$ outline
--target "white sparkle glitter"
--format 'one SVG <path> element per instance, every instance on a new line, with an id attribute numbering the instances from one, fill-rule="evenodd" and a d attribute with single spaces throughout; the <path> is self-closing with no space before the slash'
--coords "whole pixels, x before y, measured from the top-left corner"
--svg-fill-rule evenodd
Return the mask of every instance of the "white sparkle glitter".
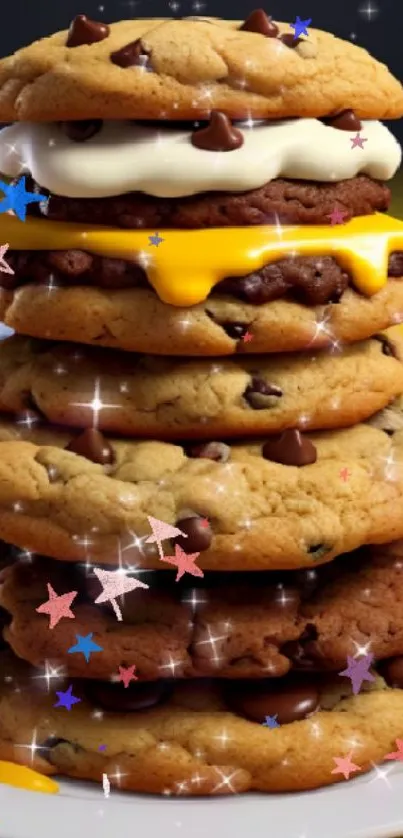
<path id="1" fill-rule="evenodd" d="M 213 635 L 211 629 L 210 625 L 205 626 L 205 630 L 208 635 L 207 639 L 203 640 L 196 641 L 195 646 L 207 645 L 211 646 L 212 656 L 211 654 L 212 660 L 217 666 L 223 660 L 222 656 L 217 653 L 216 645 L 221 641 L 224 641 L 228 639 L 228 633 L 231 627 L 231 623 L 229 621 L 223 624 L 223 628 L 225 633 L 220 635 Z"/>
<path id="2" fill-rule="evenodd" d="M 30 744 L 14 745 L 14 747 L 19 748 L 28 749 L 31 753 L 31 761 L 33 763 L 36 752 L 41 750 L 40 746 L 37 746 L 37 728 L 34 729 L 32 740 Z"/>
<path id="3" fill-rule="evenodd" d="M 50 686 L 51 682 L 65 678 L 66 674 L 66 670 L 64 666 L 57 667 L 52 665 L 48 660 L 45 660 L 44 670 L 45 671 L 38 675 L 32 676 L 33 680 L 41 680 L 46 681 L 47 687 L 47 691 L 50 692 Z"/>
<path id="4" fill-rule="evenodd" d="M 357 642 L 353 640 L 353 643 L 355 647 L 355 653 L 354 657 L 365 656 L 369 654 L 371 648 L 371 644 L 370 640 L 367 644 L 363 645 L 358 644 Z"/>
<path id="5" fill-rule="evenodd" d="M 236 793 L 236 789 L 232 785 L 231 781 L 239 772 L 239 768 L 230 774 L 227 774 L 216 766 L 214 766 L 215 771 L 220 775 L 220 780 L 214 788 L 213 787 L 212 794 L 223 789 L 227 790 L 233 793 Z"/>
<path id="6" fill-rule="evenodd" d="M 170 670 L 170 671 L 173 677 L 176 673 L 176 669 L 180 667 L 183 667 L 184 663 L 183 659 L 178 661 L 173 659 L 172 655 L 169 655 L 169 662 L 166 664 L 158 666 L 160 670 Z"/>
<path id="7" fill-rule="evenodd" d="M 119 786 L 122 778 L 127 776 L 129 775 L 125 772 L 121 772 L 119 766 L 116 766 L 116 769 L 114 773 L 109 773 L 108 776 L 111 779 L 116 780 L 115 784 Z"/>
<path id="8" fill-rule="evenodd" d="M 358 9 L 359 14 L 366 18 L 370 23 L 379 13 L 379 9 L 376 5 L 371 3 L 370 0 L 366 4 L 362 4 Z"/>
<path id="9" fill-rule="evenodd" d="M 207 593 L 205 591 L 198 589 L 192 589 L 187 592 L 186 596 L 183 597 L 181 601 L 184 603 L 191 605 L 192 609 L 195 611 L 198 606 L 202 605 L 207 604 L 209 600 L 203 596 Z"/>
<path id="10" fill-rule="evenodd" d="M 226 730 L 225 730 L 219 735 L 217 735 L 213 737 L 214 740 L 220 742 L 220 744 L 224 747 L 230 741 L 232 737 L 229 736 Z"/>
<path id="11" fill-rule="evenodd" d="M 91 410 L 93 414 L 92 419 L 92 424 L 94 428 L 97 428 L 99 419 L 99 415 L 102 410 L 109 409 L 115 409 L 119 408 L 119 404 L 104 403 L 100 395 L 100 379 L 97 377 L 94 387 L 94 395 L 91 401 L 87 402 L 70 402 L 71 406 L 76 406 Z"/>

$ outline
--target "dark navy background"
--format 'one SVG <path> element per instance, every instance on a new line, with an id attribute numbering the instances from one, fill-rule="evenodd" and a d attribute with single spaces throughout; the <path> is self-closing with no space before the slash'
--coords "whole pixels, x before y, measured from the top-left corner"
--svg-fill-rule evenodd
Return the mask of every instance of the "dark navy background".
<path id="1" fill-rule="evenodd" d="M 0 56 L 4 56 L 36 39 L 68 26 L 71 19 L 77 14 L 84 13 L 96 20 L 108 22 L 132 17 L 205 15 L 226 17 L 234 19 L 246 17 L 258 4 L 250 0 L 208 0 L 204 3 L 197 0 L 135 0 L 53 0 L 0 0 Z M 301 19 L 312 18 L 313 27 L 326 29 L 347 40 L 351 40 L 367 49 L 380 60 L 388 64 L 392 72 L 403 81 L 403 0 L 327 0 L 269 0 L 269 4 L 263 7 L 275 19 L 293 22 L 297 14 Z M 394 132 L 403 142 L 403 121 L 393 123 Z"/>

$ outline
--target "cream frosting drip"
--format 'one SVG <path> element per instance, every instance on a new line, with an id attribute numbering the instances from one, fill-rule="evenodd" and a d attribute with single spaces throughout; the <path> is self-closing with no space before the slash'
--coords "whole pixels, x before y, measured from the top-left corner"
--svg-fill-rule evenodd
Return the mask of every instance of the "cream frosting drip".
<path id="1" fill-rule="evenodd" d="M 56 194 L 72 198 L 108 197 L 135 191 L 163 198 L 177 198 L 210 191 L 242 192 L 258 188 L 278 177 L 327 182 L 333 182 L 352 178 L 362 172 L 379 181 L 392 178 L 401 163 L 401 149 L 393 134 L 379 121 L 363 121 L 360 136 L 366 140 L 361 147 L 353 147 L 352 141 L 357 132 L 344 131 L 324 124 L 319 120 L 304 118 L 274 122 L 238 123 L 237 127 L 243 132 L 244 144 L 238 149 L 226 152 L 206 151 L 194 147 L 191 142 L 191 132 L 168 127 L 150 127 L 127 121 L 105 121 L 100 132 L 84 142 L 70 140 L 57 123 L 16 123 L 0 131 L 0 172 L 14 178 L 28 171 L 42 187 Z"/>

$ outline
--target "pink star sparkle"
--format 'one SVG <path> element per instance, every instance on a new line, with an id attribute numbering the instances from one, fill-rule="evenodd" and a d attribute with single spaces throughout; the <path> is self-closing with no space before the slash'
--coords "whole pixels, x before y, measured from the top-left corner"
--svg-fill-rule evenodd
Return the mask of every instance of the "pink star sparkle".
<path id="1" fill-rule="evenodd" d="M 9 247 L 8 243 L 0 246 L 0 272 L 3 272 L 7 274 L 14 275 L 14 270 L 9 266 L 4 257 L 4 255 L 7 251 Z"/>
<path id="2" fill-rule="evenodd" d="M 247 331 L 243 337 L 242 339 L 244 343 L 251 342 L 249 341 L 253 340 L 253 335 L 249 332 Z"/>
<path id="3" fill-rule="evenodd" d="M 344 222 L 344 218 L 349 214 L 346 212 L 341 211 L 335 207 L 332 212 L 328 217 L 330 219 L 331 225 L 333 225 L 340 224 Z"/>
<path id="4" fill-rule="evenodd" d="M 148 521 L 152 530 L 153 534 L 144 541 L 147 543 L 156 543 L 161 561 L 163 558 L 163 552 L 161 542 L 179 536 L 187 537 L 187 534 L 183 533 L 181 530 L 174 526 L 167 524 L 162 521 L 151 516 L 147 516 Z"/>
<path id="5" fill-rule="evenodd" d="M 193 554 L 186 554 L 184 550 L 179 545 L 175 545 L 175 556 L 165 557 L 164 556 L 163 561 L 168 563 L 177 567 L 177 575 L 175 581 L 179 581 L 186 572 L 194 576 L 203 577 L 204 573 L 195 563 L 196 558 L 200 555 L 200 552 Z"/>
<path id="6" fill-rule="evenodd" d="M 344 758 L 340 757 L 332 758 L 335 762 L 337 767 L 331 771 L 331 774 L 343 774 L 346 780 L 349 779 L 350 774 L 361 770 L 361 768 L 353 763 L 352 763 L 351 759 L 352 755 L 352 751 Z"/>
<path id="7" fill-rule="evenodd" d="M 360 132 L 359 134 L 358 132 L 354 138 L 350 138 L 350 140 L 352 144 L 351 148 L 360 147 L 358 148 L 364 149 L 364 147 L 363 143 L 367 142 L 369 140 L 366 138 L 364 138 L 360 136 Z"/>
<path id="8" fill-rule="evenodd" d="M 150 586 L 136 579 L 128 576 L 120 571 L 106 571 L 99 568 L 94 568 L 94 572 L 102 586 L 102 593 L 94 600 L 96 604 L 110 601 L 119 622 L 123 620 L 120 608 L 116 602 L 116 598 L 139 587 L 147 589 Z"/>
<path id="9" fill-rule="evenodd" d="M 77 595 L 77 591 L 73 591 L 63 595 L 57 595 L 50 583 L 47 583 L 47 587 L 49 596 L 48 600 L 35 609 L 39 613 L 43 613 L 50 616 L 49 629 L 53 629 L 63 617 L 75 619 L 75 616 L 70 609 L 71 604 Z"/>
<path id="10" fill-rule="evenodd" d="M 344 468 L 340 470 L 339 475 L 345 483 L 350 475 L 350 472 L 348 468 L 344 467 Z"/>

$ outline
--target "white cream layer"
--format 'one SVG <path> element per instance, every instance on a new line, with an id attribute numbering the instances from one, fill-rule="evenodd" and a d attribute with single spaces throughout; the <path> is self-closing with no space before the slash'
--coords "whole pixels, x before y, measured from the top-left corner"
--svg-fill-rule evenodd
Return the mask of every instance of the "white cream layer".
<path id="1" fill-rule="evenodd" d="M 254 123 L 253 128 L 244 123 L 238 125 L 244 136 L 244 145 L 235 151 L 215 152 L 200 150 L 192 145 L 190 132 L 168 128 L 150 128 L 128 121 L 105 121 L 101 131 L 89 140 L 79 143 L 70 140 L 56 123 L 16 123 L 0 131 L 0 170 L 4 175 L 15 177 L 26 171 L 41 185 L 53 193 L 72 198 L 107 197 L 137 191 L 164 198 L 188 196 L 207 191 L 245 191 L 257 188 L 278 177 L 330 182 L 349 179 L 362 172 L 375 179 L 386 180 L 392 178 L 401 163 L 401 148 L 391 132 L 379 121 L 363 121 L 360 135 L 365 141 L 362 147 L 352 147 L 352 138 L 357 134 L 330 127 L 315 119 L 295 119 L 283 121 Z"/>

